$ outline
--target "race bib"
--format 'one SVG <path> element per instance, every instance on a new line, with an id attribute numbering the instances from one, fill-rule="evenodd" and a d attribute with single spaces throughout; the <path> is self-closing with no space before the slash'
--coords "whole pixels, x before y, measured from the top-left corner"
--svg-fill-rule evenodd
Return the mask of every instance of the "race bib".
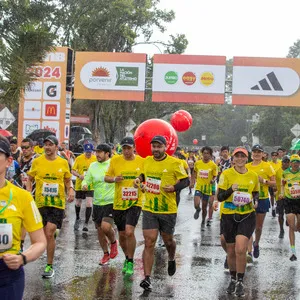
<path id="1" fill-rule="evenodd" d="M 13 235 L 12 230 L 12 224 L 0 224 L 0 252 L 4 252 L 12 248 Z"/>
<path id="2" fill-rule="evenodd" d="M 298 183 L 296 184 L 295 184 L 291 187 L 289 189 L 291 197 L 294 199 L 300 198 L 300 187 Z"/>
<path id="3" fill-rule="evenodd" d="M 150 178 L 148 177 L 146 181 L 146 191 L 153 194 L 160 194 L 160 192 L 161 180 L 157 179 Z"/>
<path id="4" fill-rule="evenodd" d="M 233 194 L 233 197 L 232 202 L 235 206 L 240 207 L 250 203 L 251 201 L 252 203 L 252 199 L 249 193 L 235 191 Z"/>
<path id="5" fill-rule="evenodd" d="M 209 174 L 209 170 L 200 170 L 199 173 L 199 177 L 204 179 L 208 179 Z"/>
<path id="6" fill-rule="evenodd" d="M 129 187 L 123 187 L 122 190 L 122 200 L 130 200 L 134 201 L 138 200 L 138 190 L 137 188 Z"/>
<path id="7" fill-rule="evenodd" d="M 42 194 L 44 196 L 50 196 L 55 197 L 53 196 L 58 196 L 59 186 L 58 184 L 52 183 L 43 183 Z"/>

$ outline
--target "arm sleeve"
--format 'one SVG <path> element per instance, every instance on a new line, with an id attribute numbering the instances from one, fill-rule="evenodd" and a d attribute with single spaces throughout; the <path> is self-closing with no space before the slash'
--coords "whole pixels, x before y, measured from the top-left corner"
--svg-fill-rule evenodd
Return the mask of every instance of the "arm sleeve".
<path id="1" fill-rule="evenodd" d="M 191 181 L 187 178 L 182 178 L 184 179 L 180 179 L 180 181 L 176 184 L 174 186 L 175 192 L 176 192 L 180 191 L 188 186 L 189 186 L 190 182 Z"/>
<path id="2" fill-rule="evenodd" d="M 226 190 L 219 188 L 217 197 L 219 202 L 222 202 L 229 198 L 233 192 L 232 187 L 230 187 L 230 188 Z"/>

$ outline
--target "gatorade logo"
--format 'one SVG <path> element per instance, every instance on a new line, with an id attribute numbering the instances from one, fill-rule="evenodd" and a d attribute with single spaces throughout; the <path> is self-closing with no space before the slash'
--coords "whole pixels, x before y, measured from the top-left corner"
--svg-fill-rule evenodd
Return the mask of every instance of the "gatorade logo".
<path id="1" fill-rule="evenodd" d="M 207 87 L 211 86 L 214 82 L 214 76 L 212 72 L 203 72 L 200 77 L 200 82 L 203 86 Z"/>
<path id="2" fill-rule="evenodd" d="M 192 72 L 187 72 L 182 76 L 182 80 L 184 84 L 189 86 L 193 85 L 196 81 L 196 77 L 194 73 Z"/>
<path id="3" fill-rule="evenodd" d="M 50 97 L 56 97 L 57 93 L 57 86 L 55 85 L 50 85 L 46 90 L 47 95 Z"/>

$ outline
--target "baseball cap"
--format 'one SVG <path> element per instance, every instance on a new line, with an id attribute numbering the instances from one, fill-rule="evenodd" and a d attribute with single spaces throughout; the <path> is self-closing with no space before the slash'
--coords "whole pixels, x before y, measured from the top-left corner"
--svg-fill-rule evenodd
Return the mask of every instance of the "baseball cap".
<path id="1" fill-rule="evenodd" d="M 93 144 L 89 143 L 88 143 L 84 145 L 84 152 L 90 153 L 94 151 L 94 148 Z"/>
<path id="2" fill-rule="evenodd" d="M 0 152 L 4 153 L 6 155 L 10 156 L 11 154 L 10 146 L 9 142 L 4 140 L 5 139 L 0 139 Z"/>
<path id="3" fill-rule="evenodd" d="M 291 154 L 290 161 L 293 162 L 300 162 L 300 156 L 297 154 L 293 154 L 292 156 Z"/>
<path id="4" fill-rule="evenodd" d="M 259 151 L 263 152 L 264 151 L 261 145 L 257 144 L 252 147 L 252 151 L 258 150 Z"/>
<path id="5" fill-rule="evenodd" d="M 10 144 L 17 144 L 17 138 L 16 137 L 12 137 L 10 141 Z"/>
<path id="6" fill-rule="evenodd" d="M 282 157 L 282 161 L 284 162 L 285 161 L 290 161 L 290 157 L 287 155 L 286 155 Z"/>
<path id="7" fill-rule="evenodd" d="M 150 143 L 153 144 L 151 143 L 157 142 L 161 144 L 167 145 L 166 140 L 163 136 L 157 135 L 158 136 L 154 136 L 151 141 Z"/>
<path id="8" fill-rule="evenodd" d="M 37 142 L 39 146 L 40 145 L 43 145 L 44 140 L 42 139 L 44 138 L 39 138 Z"/>
<path id="9" fill-rule="evenodd" d="M 123 138 L 120 145 L 122 146 L 120 147 L 127 146 L 134 147 L 135 143 L 134 144 L 134 139 L 131 137 L 126 137 L 124 138 Z"/>
<path id="10" fill-rule="evenodd" d="M 50 135 L 46 137 L 43 142 L 45 143 L 46 141 L 50 141 L 52 143 L 56 145 L 58 145 L 58 138 L 57 140 L 56 136 L 52 135 Z"/>
<path id="11" fill-rule="evenodd" d="M 248 156 L 248 152 L 245 148 L 241 147 L 236 147 L 238 148 L 235 148 L 232 154 L 232 156 L 233 156 L 238 153 L 240 152 L 245 154 L 247 158 Z"/>
<path id="12" fill-rule="evenodd" d="M 103 144 L 99 144 L 96 148 L 96 151 L 102 151 L 106 153 L 108 152 L 111 156 L 112 150 L 112 149 L 110 145 L 105 143 L 101 143 Z"/>

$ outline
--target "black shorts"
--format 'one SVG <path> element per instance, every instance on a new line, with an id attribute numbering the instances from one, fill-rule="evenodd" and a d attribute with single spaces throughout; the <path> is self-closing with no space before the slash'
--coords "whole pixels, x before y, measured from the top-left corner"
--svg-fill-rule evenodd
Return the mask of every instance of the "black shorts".
<path id="1" fill-rule="evenodd" d="M 284 209 L 286 214 L 300 214 L 300 199 L 292 199 L 286 198 L 282 201 L 284 201 Z"/>
<path id="2" fill-rule="evenodd" d="M 220 235 L 224 234 L 224 227 L 223 223 L 225 222 L 222 221 L 222 217 L 220 220 Z"/>
<path id="3" fill-rule="evenodd" d="M 176 221 L 177 215 L 176 213 L 172 214 L 160 214 L 154 213 L 147 211 L 143 211 L 143 219 L 142 226 L 143 230 L 152 229 L 156 229 L 164 233 L 173 235 L 175 230 Z"/>
<path id="4" fill-rule="evenodd" d="M 46 226 L 47 222 L 49 222 L 55 224 L 57 227 L 57 229 L 61 229 L 64 216 L 64 209 L 60 209 L 55 207 L 45 207 L 47 206 L 39 208 L 39 211 L 42 217 L 43 221 L 43 226 Z"/>
<path id="5" fill-rule="evenodd" d="M 250 239 L 255 229 L 256 223 L 256 216 L 255 212 L 251 212 L 253 213 L 241 215 L 239 214 L 222 214 L 223 232 L 223 233 L 226 243 L 235 243 L 236 237 L 238 235 L 242 235 Z"/>
<path id="6" fill-rule="evenodd" d="M 125 231 L 126 225 L 130 225 L 135 227 L 137 225 L 141 211 L 141 207 L 135 206 L 133 206 L 126 210 L 113 210 L 113 215 L 115 223 L 118 229 L 118 231 Z"/>
<path id="7" fill-rule="evenodd" d="M 92 197 L 94 196 L 94 192 L 93 190 L 87 191 L 83 191 L 79 190 L 81 191 L 75 191 L 75 198 L 78 199 L 86 199 L 86 197 Z"/>
<path id="8" fill-rule="evenodd" d="M 279 199 L 276 203 L 276 213 L 280 215 L 284 215 L 284 199 L 280 200 Z"/>
<path id="9" fill-rule="evenodd" d="M 113 224 L 113 204 L 110 204 L 101 206 L 97 205 L 93 205 L 93 211 L 92 218 L 96 226 L 96 227 L 100 225 L 103 219 L 108 222 L 108 223 Z"/>
<path id="10" fill-rule="evenodd" d="M 268 186 L 270 187 L 268 188 L 270 196 L 273 197 L 274 195 L 274 191 L 273 187 Z"/>

